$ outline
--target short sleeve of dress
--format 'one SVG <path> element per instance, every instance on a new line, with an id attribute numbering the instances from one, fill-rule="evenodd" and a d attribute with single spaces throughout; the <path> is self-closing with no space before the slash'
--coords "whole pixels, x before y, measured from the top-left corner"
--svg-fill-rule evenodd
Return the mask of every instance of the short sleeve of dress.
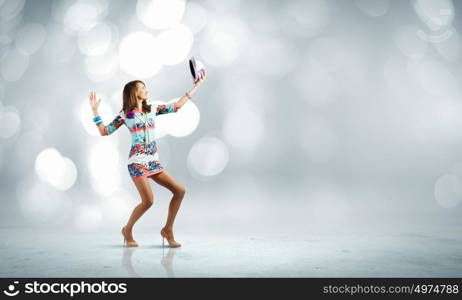
<path id="1" fill-rule="evenodd" d="M 178 111 L 178 107 L 176 103 L 177 102 L 171 102 L 173 103 L 161 104 L 156 106 L 156 115 L 166 114 L 176 112 Z"/>
<path id="2" fill-rule="evenodd" d="M 104 135 L 109 135 L 116 131 L 117 129 L 125 123 L 125 117 L 123 111 L 121 111 L 107 126 L 106 124 L 104 131 Z"/>

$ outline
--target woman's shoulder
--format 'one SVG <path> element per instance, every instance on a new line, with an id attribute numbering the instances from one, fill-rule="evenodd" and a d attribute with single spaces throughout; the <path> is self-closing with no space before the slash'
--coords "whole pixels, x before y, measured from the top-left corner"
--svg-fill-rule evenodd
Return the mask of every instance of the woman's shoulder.
<path id="1" fill-rule="evenodd" d="M 118 116 L 123 119 L 125 120 L 126 119 L 126 115 L 123 110 L 124 109 L 120 110 Z"/>

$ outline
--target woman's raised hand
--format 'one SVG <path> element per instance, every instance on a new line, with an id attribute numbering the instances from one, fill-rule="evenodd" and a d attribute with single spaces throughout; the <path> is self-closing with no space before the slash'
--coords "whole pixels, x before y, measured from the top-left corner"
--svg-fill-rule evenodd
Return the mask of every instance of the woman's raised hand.
<path id="1" fill-rule="evenodd" d="M 205 71 L 201 72 L 198 79 L 195 83 L 196 86 L 198 86 L 205 80 L 206 76 L 206 71 L 204 70 Z"/>
<path id="2" fill-rule="evenodd" d="M 90 104 L 92 108 L 93 111 L 97 111 L 100 103 L 101 101 L 101 99 L 96 100 L 96 93 L 94 92 L 90 92 L 89 96 Z"/>

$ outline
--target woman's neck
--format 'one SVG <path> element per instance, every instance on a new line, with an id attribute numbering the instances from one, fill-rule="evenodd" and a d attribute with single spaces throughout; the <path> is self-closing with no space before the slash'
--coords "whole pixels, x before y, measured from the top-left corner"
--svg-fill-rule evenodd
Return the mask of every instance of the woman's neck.
<path id="1" fill-rule="evenodd" d="M 143 106 L 142 105 L 143 100 L 139 100 L 137 103 L 136 110 L 141 111 L 142 111 Z"/>

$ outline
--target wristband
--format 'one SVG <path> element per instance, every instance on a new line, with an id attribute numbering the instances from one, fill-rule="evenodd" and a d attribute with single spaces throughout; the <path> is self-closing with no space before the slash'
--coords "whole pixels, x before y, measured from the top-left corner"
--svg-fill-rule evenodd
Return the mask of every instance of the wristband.
<path id="1" fill-rule="evenodd" d="M 104 122 L 101 121 L 97 121 L 99 122 L 95 122 L 96 126 L 98 126 Z"/>
<path id="2" fill-rule="evenodd" d="M 101 117 L 99 116 L 97 116 L 93 118 L 93 121 L 96 122 L 101 120 Z"/>

